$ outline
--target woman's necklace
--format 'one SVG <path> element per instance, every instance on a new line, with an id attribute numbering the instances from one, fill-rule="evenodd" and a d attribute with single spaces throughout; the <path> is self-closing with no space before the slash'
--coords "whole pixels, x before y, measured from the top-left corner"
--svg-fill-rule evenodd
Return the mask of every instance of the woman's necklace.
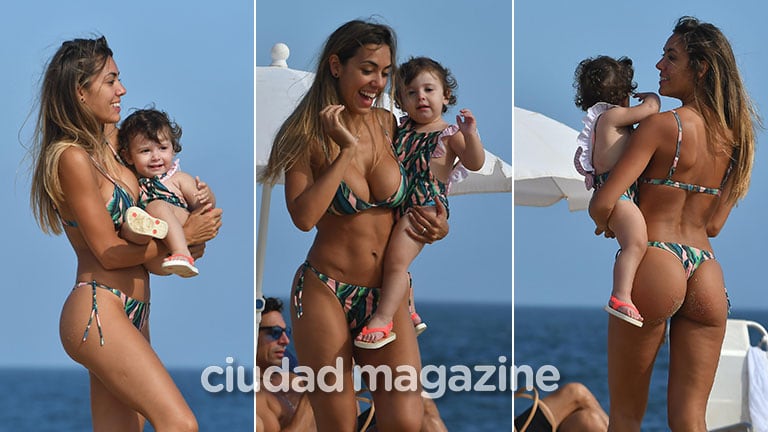
<path id="1" fill-rule="evenodd" d="M 107 138 L 104 141 L 105 143 L 109 148 L 113 154 L 116 161 L 122 165 L 126 165 L 118 153 L 113 147 Z"/>
<path id="2" fill-rule="evenodd" d="M 356 142 L 360 140 L 361 133 L 366 122 L 366 118 L 364 115 L 360 121 L 359 121 L 355 132 L 352 131 L 352 127 L 351 121 L 347 122 L 350 126 L 348 129 L 353 136 Z"/>
<path id="3" fill-rule="evenodd" d="M 126 165 L 122 159 L 119 155 L 119 153 L 115 150 L 110 141 L 110 138 L 115 135 L 118 130 L 116 125 L 106 125 L 112 127 L 104 127 L 109 131 L 105 130 L 104 135 L 104 141 L 111 151 L 114 156 L 115 160 L 122 165 Z"/>

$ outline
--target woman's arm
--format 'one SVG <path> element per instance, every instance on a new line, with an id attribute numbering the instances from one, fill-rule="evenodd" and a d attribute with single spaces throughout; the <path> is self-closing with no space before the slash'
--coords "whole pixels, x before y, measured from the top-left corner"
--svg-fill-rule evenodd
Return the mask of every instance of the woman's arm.
<path id="1" fill-rule="evenodd" d="M 716 237 L 722 229 L 728 217 L 736 202 L 729 199 L 730 192 L 733 185 L 733 177 L 729 177 L 718 198 L 718 203 L 715 210 L 707 224 L 707 235 L 710 237 Z"/>
<path id="2" fill-rule="evenodd" d="M 285 172 L 285 195 L 287 209 L 296 227 L 305 232 L 311 230 L 325 214 L 328 207 L 333 198 L 346 170 L 353 158 L 353 151 L 342 149 L 339 155 L 317 179 L 314 178 L 309 161 L 297 161 L 292 168 Z"/>
<path id="3" fill-rule="evenodd" d="M 594 194 L 590 202 L 589 213 L 596 225 L 595 234 L 600 234 L 608 231 L 608 221 L 615 205 L 619 198 L 640 176 L 646 168 L 659 145 L 665 141 L 673 124 L 665 119 L 666 113 L 651 116 L 642 121 L 635 132 L 631 136 L 626 149 L 617 163 L 613 168 L 605 184 L 600 187 Z"/>
<path id="4" fill-rule="evenodd" d="M 157 256 L 164 250 L 155 241 L 145 245 L 135 245 L 120 238 L 115 231 L 113 223 L 105 208 L 105 204 L 98 186 L 95 169 L 89 156 L 83 149 L 72 147 L 62 152 L 59 162 L 58 173 L 68 212 L 71 213 L 86 244 L 96 258 L 105 269 L 125 268 L 139 265 Z"/>
<path id="5" fill-rule="evenodd" d="M 285 172 L 285 195 L 287 208 L 295 225 L 303 231 L 309 231 L 316 225 L 325 213 L 347 169 L 354 158 L 357 150 L 357 140 L 347 129 L 341 121 L 341 113 L 345 107 L 341 105 L 332 105 L 323 109 L 320 114 L 324 129 L 327 135 L 335 141 L 340 147 L 339 155 L 324 171 L 321 175 L 315 178 L 310 164 L 310 158 L 300 159 L 290 169 Z"/>

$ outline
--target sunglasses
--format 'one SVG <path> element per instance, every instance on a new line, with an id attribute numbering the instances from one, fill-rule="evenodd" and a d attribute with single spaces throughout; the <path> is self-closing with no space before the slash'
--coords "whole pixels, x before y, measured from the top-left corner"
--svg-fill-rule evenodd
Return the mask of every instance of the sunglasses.
<path id="1" fill-rule="evenodd" d="M 284 328 L 279 326 L 265 326 L 259 327 L 259 331 L 263 330 L 270 332 L 267 334 L 274 342 L 280 339 L 284 332 L 290 339 L 291 333 L 291 328 L 289 327 Z"/>

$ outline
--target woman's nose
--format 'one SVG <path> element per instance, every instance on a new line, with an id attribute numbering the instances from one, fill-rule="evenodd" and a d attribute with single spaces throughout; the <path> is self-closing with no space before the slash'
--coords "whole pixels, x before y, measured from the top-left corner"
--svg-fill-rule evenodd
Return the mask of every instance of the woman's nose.
<path id="1" fill-rule="evenodd" d="M 122 83 L 121 81 L 118 81 L 118 87 L 117 92 L 118 96 L 122 96 L 126 94 L 127 93 L 127 89 L 126 88 Z"/>
<path id="2" fill-rule="evenodd" d="M 374 80 L 374 85 L 375 85 L 377 89 L 381 89 L 385 87 L 387 82 L 387 77 L 382 75 L 377 75 L 375 79 Z"/>

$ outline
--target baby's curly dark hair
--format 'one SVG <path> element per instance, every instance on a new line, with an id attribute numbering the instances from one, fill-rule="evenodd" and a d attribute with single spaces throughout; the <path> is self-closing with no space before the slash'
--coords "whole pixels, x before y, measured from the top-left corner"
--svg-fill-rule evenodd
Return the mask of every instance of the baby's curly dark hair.
<path id="1" fill-rule="evenodd" d="M 573 85 L 576 90 L 575 105 L 585 111 L 598 102 L 606 102 L 616 105 L 620 105 L 630 93 L 634 92 L 637 87 L 637 83 L 633 81 L 634 72 L 632 60 L 627 57 L 614 58 L 602 55 L 592 58 L 588 58 L 580 62 L 575 71 Z"/>
<path id="2" fill-rule="evenodd" d="M 135 111 L 123 120 L 118 133 L 119 153 L 127 152 L 131 140 L 134 136 L 141 135 L 148 139 L 158 142 L 160 141 L 158 135 L 167 130 L 173 149 L 174 153 L 178 153 L 182 151 L 182 147 L 180 141 L 182 133 L 182 129 L 175 121 L 171 120 L 166 112 L 152 108 L 140 109 Z"/>
<path id="3" fill-rule="evenodd" d="M 458 85 L 450 70 L 431 58 L 423 57 L 411 57 L 404 63 L 398 67 L 397 72 L 395 95 L 395 101 L 398 107 L 403 108 L 404 93 L 406 86 L 412 82 L 421 72 L 431 72 L 437 76 L 442 84 L 444 92 L 444 96 L 448 99 L 448 103 L 443 105 L 442 112 L 447 112 L 449 106 L 457 104 L 456 90 Z"/>

